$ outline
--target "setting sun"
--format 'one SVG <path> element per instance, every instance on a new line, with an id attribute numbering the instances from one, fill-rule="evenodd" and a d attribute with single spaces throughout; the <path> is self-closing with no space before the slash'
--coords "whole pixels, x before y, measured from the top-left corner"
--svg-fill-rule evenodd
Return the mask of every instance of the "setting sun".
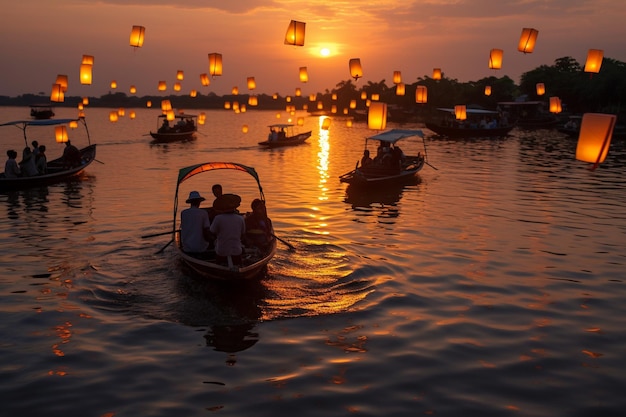
<path id="1" fill-rule="evenodd" d="M 328 57 L 330 54 L 330 49 L 326 47 L 324 47 L 320 49 L 320 55 L 323 57 Z"/>

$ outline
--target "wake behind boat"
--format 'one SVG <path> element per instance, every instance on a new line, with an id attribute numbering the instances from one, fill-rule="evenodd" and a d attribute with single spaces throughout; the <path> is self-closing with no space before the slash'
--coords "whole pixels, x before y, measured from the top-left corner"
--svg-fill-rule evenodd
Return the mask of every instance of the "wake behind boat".
<path id="1" fill-rule="evenodd" d="M 198 116 L 190 114 L 181 113 L 175 115 L 171 124 L 166 115 L 162 114 L 157 117 L 157 128 L 156 132 L 149 131 L 155 143 L 165 143 L 177 141 L 190 140 L 194 138 L 198 128 Z"/>
<path id="2" fill-rule="evenodd" d="M 270 132 L 266 141 L 259 142 L 258 144 L 265 147 L 270 148 L 299 145 L 305 142 L 311 135 L 313 131 L 309 131 L 296 134 L 293 132 L 294 124 L 275 124 L 269 126 Z"/>
<path id="3" fill-rule="evenodd" d="M 0 124 L 0 126 L 14 126 L 22 129 L 26 146 L 28 146 L 28 141 L 26 133 L 28 126 L 52 126 L 69 124 L 70 122 L 82 123 L 85 129 L 89 145 L 77 151 L 81 154 L 74 161 L 70 162 L 63 156 L 47 162 L 46 172 L 42 174 L 31 176 L 20 176 L 13 178 L 7 178 L 4 173 L 0 174 L 0 190 L 15 190 L 57 183 L 79 176 L 96 158 L 96 145 L 90 143 L 89 132 L 84 118 L 77 119 L 60 119 L 38 120 L 19 120 Z"/>

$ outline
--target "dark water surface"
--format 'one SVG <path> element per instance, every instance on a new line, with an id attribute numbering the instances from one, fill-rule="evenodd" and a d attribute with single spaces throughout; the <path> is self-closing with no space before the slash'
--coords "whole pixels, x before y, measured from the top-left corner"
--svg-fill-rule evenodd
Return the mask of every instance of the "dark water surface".
<path id="1" fill-rule="evenodd" d="M 345 416 L 620 416 L 626 414 L 626 284 L 626 224 L 625 143 L 613 142 L 607 162 L 594 171 L 574 158 L 575 142 L 552 131 L 516 132 L 504 140 L 427 140 L 429 162 L 415 184 L 368 195 L 348 193 L 337 177 L 355 166 L 369 132 L 362 124 L 349 129 L 337 119 L 328 131 L 319 130 L 319 118 L 306 118 L 305 128 L 314 130 L 308 144 L 288 149 L 262 150 L 256 143 L 265 139 L 268 124 L 288 121 L 283 113 L 211 111 L 196 141 L 153 146 L 147 133 L 156 128 L 157 109 L 136 109 L 137 118 L 108 123 L 108 109 L 87 109 L 87 121 L 99 154 L 81 181 L 0 195 L 2 254 L 0 258 L 0 416 Z M 171 246 L 156 254 L 169 241 L 169 235 L 142 240 L 141 236 L 170 230 L 177 169 L 196 163 L 223 160 L 243 163 L 257 168 L 278 236 L 295 246 L 295 252 L 282 245 L 260 284 L 241 286 L 209 284 L 194 277 L 180 265 Z M 20 130 L 5 126 L 0 132 L 1 147 L 22 150 L 24 143 Z M 61 153 L 49 130 L 35 131 L 29 136 L 47 146 L 49 160 Z M 28 108 L 0 108 L 1 122 L 28 117 Z M 213 180 L 199 177 L 192 187 L 209 196 Z M 226 190 L 239 192 L 240 181 L 219 178 Z M 407 154 L 422 148 L 411 139 L 402 146 Z M 73 117 L 75 110 L 58 108 L 57 117 Z M 250 200 L 245 198 L 241 210 L 248 210 Z"/>

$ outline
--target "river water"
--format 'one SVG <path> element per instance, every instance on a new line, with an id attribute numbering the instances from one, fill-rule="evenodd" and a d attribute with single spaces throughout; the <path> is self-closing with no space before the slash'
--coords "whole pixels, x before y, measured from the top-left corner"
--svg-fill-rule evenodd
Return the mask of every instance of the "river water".
<path id="1" fill-rule="evenodd" d="M 117 123 L 108 122 L 109 109 L 86 109 L 87 123 L 98 154 L 81 181 L 1 194 L 0 263 L 0 416 L 14 416 L 324 416 L 622 416 L 626 407 L 625 267 L 626 263 L 626 144 L 613 142 L 607 161 L 595 170 L 574 159 L 576 142 L 553 131 L 514 132 L 504 139 L 449 140 L 431 137 L 426 129 L 428 162 L 415 184 L 366 195 L 350 193 L 337 177 L 352 169 L 361 155 L 368 131 L 362 123 L 350 128 L 338 117 L 323 131 L 318 117 L 307 117 L 301 129 L 314 131 L 306 145 L 264 151 L 256 143 L 266 139 L 269 124 L 288 121 L 287 113 L 210 111 L 195 141 L 154 145 L 147 133 L 156 128 L 157 109 L 136 109 L 136 119 L 130 119 L 130 108 Z M 142 236 L 170 230 L 178 168 L 207 161 L 231 161 L 253 166 L 258 172 L 277 235 L 296 249 L 282 244 L 259 284 L 217 285 L 196 278 L 180 264 L 171 246 L 167 235 L 147 239 Z M 21 150 L 25 143 L 20 130 L 3 126 L 0 139 L 3 148 Z M 35 128 L 28 133 L 47 147 L 49 160 L 62 153 L 49 130 Z M 28 108 L 0 107 L 0 122 L 28 117 Z M 240 179 L 219 178 L 226 192 L 237 192 Z M 209 197 L 213 179 L 203 179 L 192 186 Z M 421 144 L 411 138 L 402 145 L 406 154 L 422 150 Z M 57 117 L 74 117 L 74 109 L 57 109 Z M 78 132 L 70 131 L 73 144 L 83 146 Z"/>

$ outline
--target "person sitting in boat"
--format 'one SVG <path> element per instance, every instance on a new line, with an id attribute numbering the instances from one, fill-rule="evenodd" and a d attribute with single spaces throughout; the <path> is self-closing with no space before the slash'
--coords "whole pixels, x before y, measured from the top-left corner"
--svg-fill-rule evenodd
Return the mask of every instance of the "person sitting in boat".
<path id="1" fill-rule="evenodd" d="M 21 171 L 19 166 L 16 160 L 17 156 L 18 155 L 16 151 L 11 149 L 6 151 L 8 158 L 5 164 L 5 168 L 4 173 L 6 178 L 16 178 L 21 176 Z"/>
<path id="2" fill-rule="evenodd" d="M 65 168 L 72 168 L 80 166 L 82 163 L 82 157 L 80 151 L 68 140 L 66 143 L 66 147 L 63 154 L 63 162 Z"/>
<path id="3" fill-rule="evenodd" d="M 39 145 L 37 140 L 33 140 L 31 143 L 32 147 L 33 147 L 32 152 L 35 157 L 36 158 L 39 152 Z"/>
<path id="4" fill-rule="evenodd" d="M 273 228 L 272 223 L 267 214 L 265 203 L 263 200 L 257 198 L 252 201 L 251 206 L 252 212 L 247 213 L 245 217 L 246 237 L 246 242 L 251 246 L 257 247 L 261 250 L 266 250 L 272 240 L 273 234 Z"/>
<path id="5" fill-rule="evenodd" d="M 367 149 L 365 149 L 363 153 L 363 157 L 362 157 L 360 162 L 360 166 L 363 167 L 370 165 L 373 161 L 371 157 L 370 156 L 370 151 Z"/>
<path id="6" fill-rule="evenodd" d="M 286 133 L 284 129 L 285 128 L 281 128 L 277 135 L 277 139 L 279 140 L 283 140 L 286 139 Z"/>
<path id="7" fill-rule="evenodd" d="M 45 145 L 40 145 L 38 148 L 38 152 L 36 155 L 35 159 L 37 170 L 40 175 L 43 175 L 47 173 L 47 158 L 45 153 L 46 149 Z"/>
<path id="8" fill-rule="evenodd" d="M 212 187 L 212 192 L 215 198 L 216 199 L 223 194 L 223 189 L 221 184 L 220 184 L 215 183 Z M 211 208 L 206 209 L 208 213 L 210 222 L 212 223 L 214 218 L 218 213 L 214 206 L 210 207 Z"/>
<path id="9" fill-rule="evenodd" d="M 169 122 L 165 117 L 161 126 L 158 130 L 158 133 L 166 133 L 170 129 Z"/>
<path id="10" fill-rule="evenodd" d="M 183 251 L 189 254 L 200 254 L 205 252 L 209 249 L 211 241 L 210 228 L 210 223 L 208 213 L 204 210 L 200 209 L 200 203 L 206 199 L 196 191 L 191 191 L 186 202 L 191 206 L 181 212 L 181 239 Z"/>
<path id="11" fill-rule="evenodd" d="M 25 147 L 23 151 L 23 156 L 22 161 L 19 162 L 20 167 L 22 174 L 22 176 L 27 177 L 36 176 L 38 173 L 34 157 L 30 148 L 31 147 Z"/>
<path id="12" fill-rule="evenodd" d="M 214 200 L 213 206 L 219 213 L 214 219 L 210 227 L 211 233 L 216 236 L 215 246 L 217 263 L 230 266 L 242 264 L 243 242 L 246 233 L 245 220 L 237 211 L 241 201 L 241 197 L 235 194 L 223 194 Z"/>

